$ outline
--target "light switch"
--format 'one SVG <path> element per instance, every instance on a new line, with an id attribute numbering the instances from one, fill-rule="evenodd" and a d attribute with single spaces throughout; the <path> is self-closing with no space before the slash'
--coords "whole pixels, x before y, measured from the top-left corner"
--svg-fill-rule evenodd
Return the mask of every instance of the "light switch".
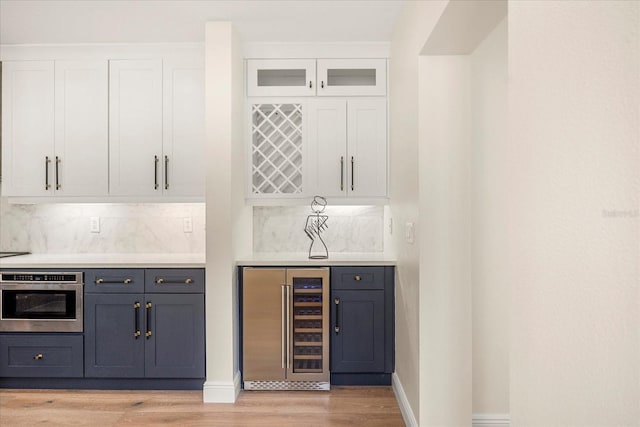
<path id="1" fill-rule="evenodd" d="M 407 222 L 405 225 L 405 234 L 406 242 L 410 244 L 414 244 L 414 223 L 412 222 Z"/>
<path id="2" fill-rule="evenodd" d="M 192 218 L 190 217 L 186 217 L 184 218 L 183 219 L 183 232 L 186 233 L 192 233 L 193 231 L 193 225 Z"/>
<path id="3" fill-rule="evenodd" d="M 100 233 L 100 217 L 90 217 L 90 232 L 93 233 Z"/>

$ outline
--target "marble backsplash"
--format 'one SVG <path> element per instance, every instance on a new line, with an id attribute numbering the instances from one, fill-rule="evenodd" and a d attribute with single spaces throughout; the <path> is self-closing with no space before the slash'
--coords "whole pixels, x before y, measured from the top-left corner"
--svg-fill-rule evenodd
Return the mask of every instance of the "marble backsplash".
<path id="1" fill-rule="evenodd" d="M 329 216 L 328 227 L 322 236 L 327 245 L 330 254 L 334 252 L 384 252 L 384 208 L 380 206 L 327 206 L 325 214 Z M 311 211 L 309 206 L 292 206 L 288 207 L 253 207 L 253 248 L 255 252 L 308 252 L 310 241 L 304 232 L 306 220 Z"/>
<path id="2" fill-rule="evenodd" d="M 34 253 L 205 253 L 205 203 L 111 204 L 9 204 L 6 198 L 0 197 L 0 251 L 29 251 Z M 330 252 L 384 252 L 384 210 L 382 206 L 329 206 L 325 213 L 329 216 L 328 227 L 323 236 Z M 306 206 L 291 206 L 287 207 L 253 207 L 253 248 L 255 252 L 307 252 L 310 242 L 303 230 L 310 208 Z M 90 217 L 100 217 L 100 233 L 90 232 Z M 193 232 L 185 233 L 183 227 L 183 218 L 192 218 Z"/>
<path id="3" fill-rule="evenodd" d="M 41 204 L 25 205 L 9 204 L 5 198 L 0 198 L 0 251 L 29 251 L 33 253 L 201 253 L 205 251 L 205 203 L 114 204 Z M 100 233 L 90 233 L 90 217 L 100 217 Z M 183 218 L 191 218 L 193 225 L 193 233 L 184 233 Z"/>

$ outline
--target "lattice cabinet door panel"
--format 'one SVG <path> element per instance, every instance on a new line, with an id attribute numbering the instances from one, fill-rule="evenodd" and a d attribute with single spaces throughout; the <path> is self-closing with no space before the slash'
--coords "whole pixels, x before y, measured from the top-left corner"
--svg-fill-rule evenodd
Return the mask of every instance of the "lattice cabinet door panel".
<path id="1" fill-rule="evenodd" d="M 305 179 L 304 175 L 305 159 L 303 136 L 305 119 L 304 114 L 304 104 L 300 103 L 263 103 L 251 105 L 251 164 L 250 191 L 252 196 L 259 196 L 272 195 L 277 197 L 288 196 L 303 196 L 305 189 Z"/>

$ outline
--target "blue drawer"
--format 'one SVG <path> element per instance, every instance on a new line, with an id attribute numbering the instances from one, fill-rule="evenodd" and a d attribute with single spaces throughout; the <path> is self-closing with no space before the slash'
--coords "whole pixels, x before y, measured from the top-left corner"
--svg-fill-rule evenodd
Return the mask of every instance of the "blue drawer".
<path id="1" fill-rule="evenodd" d="M 5 377 L 82 377 L 84 369 L 83 336 L 79 334 L 72 335 L 64 334 L 0 334 L 0 376 Z"/>

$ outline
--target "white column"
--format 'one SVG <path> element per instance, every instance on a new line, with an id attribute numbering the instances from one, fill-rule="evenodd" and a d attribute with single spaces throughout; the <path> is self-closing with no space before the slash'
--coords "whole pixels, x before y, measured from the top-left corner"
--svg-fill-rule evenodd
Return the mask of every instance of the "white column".
<path id="1" fill-rule="evenodd" d="M 244 203 L 244 152 L 245 142 L 243 138 L 243 64 L 241 44 L 238 36 L 230 22 L 208 22 L 206 26 L 205 44 L 206 114 L 207 131 L 206 148 L 206 315 L 206 381 L 204 385 L 203 396 L 205 402 L 234 402 L 240 389 L 240 376 L 238 368 L 238 320 L 237 277 L 234 263 L 237 256 L 247 250 L 251 243 L 251 211 Z"/>

